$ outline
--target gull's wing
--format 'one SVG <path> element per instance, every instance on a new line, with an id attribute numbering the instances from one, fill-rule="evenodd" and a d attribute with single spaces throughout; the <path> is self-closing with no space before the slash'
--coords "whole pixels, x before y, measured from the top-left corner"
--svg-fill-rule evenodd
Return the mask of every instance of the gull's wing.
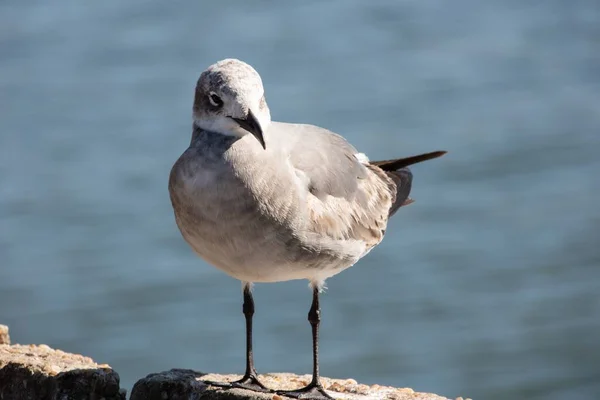
<path id="1" fill-rule="evenodd" d="M 341 136 L 320 127 L 309 125 L 278 123 L 274 122 L 272 126 L 273 131 L 269 140 L 278 140 L 277 145 L 285 148 L 296 174 L 305 184 L 309 219 L 307 229 L 335 240 L 356 240 L 363 243 L 365 252 L 380 242 L 384 234 L 390 209 L 395 197 L 395 183 L 380 168 L 358 161 L 356 149 Z"/>
<path id="2" fill-rule="evenodd" d="M 292 124 L 273 122 L 271 139 L 280 140 L 278 145 L 286 149 L 293 167 L 308 180 L 308 187 L 311 193 L 319 198 L 329 195 L 336 197 L 352 198 L 357 194 L 358 180 L 367 178 L 367 168 L 356 158 L 357 150 L 341 136 L 325 129 L 316 126 L 303 124 Z"/>
<path id="3" fill-rule="evenodd" d="M 319 234 L 328 236 L 335 240 L 354 239 L 363 242 L 367 251 L 380 242 L 385 232 L 388 218 L 402 206 L 413 202 L 409 197 L 412 183 L 412 174 L 407 166 L 441 156 L 446 152 L 435 152 L 399 159 L 371 162 L 357 155 L 358 151 L 341 136 L 325 129 L 311 125 L 278 123 L 274 121 L 272 138 L 286 151 L 297 176 L 305 183 L 311 230 Z"/>
<path id="4" fill-rule="evenodd" d="M 446 154 L 444 150 L 427 153 L 399 159 L 380 161 L 376 161 L 370 162 L 371 165 L 376 166 L 383 170 L 389 178 L 391 178 L 395 185 L 395 197 L 390 212 L 390 217 L 401 207 L 410 204 L 415 201 L 409 198 L 412 184 L 412 173 L 407 167 L 410 165 L 436 158 Z"/>

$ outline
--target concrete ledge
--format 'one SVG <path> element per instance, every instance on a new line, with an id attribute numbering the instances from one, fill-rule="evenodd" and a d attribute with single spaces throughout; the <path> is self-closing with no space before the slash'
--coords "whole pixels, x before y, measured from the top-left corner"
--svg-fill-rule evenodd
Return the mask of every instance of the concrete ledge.
<path id="1" fill-rule="evenodd" d="M 7 327 L 0 325 L 0 399 L 49 400 L 126 400 L 126 391 L 120 388 L 119 376 L 108 364 L 98 364 L 88 357 L 53 349 L 46 345 L 10 345 Z M 207 381 L 220 382 L 230 382 L 241 377 L 237 375 L 226 375 L 208 374 L 190 370 L 172 369 L 172 370 L 149 375 L 139 380 L 132 389 L 130 400 L 285 400 L 287 397 L 271 393 L 260 393 L 246 390 L 211 386 Z M 434 394 L 414 392 L 412 389 L 360 384 L 352 379 L 336 379 L 322 378 L 323 386 L 333 398 L 340 400 L 449 400 Z M 310 375 L 301 376 L 284 373 L 260 374 L 261 381 L 268 387 L 275 390 L 284 390 L 295 389 L 305 386 L 310 380 Z"/>
<path id="2" fill-rule="evenodd" d="M 138 381 L 133 387 L 130 400 L 181 400 L 185 399 L 210 400 L 282 400 L 290 398 L 270 393 L 259 393 L 242 389 L 224 389 L 212 386 L 204 381 L 223 382 L 230 382 L 240 378 L 240 375 L 230 375 L 208 374 L 190 370 L 172 369 L 172 370 L 150 375 Z M 448 400 L 447 398 L 432 394 L 415 392 L 408 388 L 398 388 L 376 385 L 368 385 L 360 384 L 352 379 L 341 380 L 337 379 L 322 378 L 323 386 L 334 399 L 345 400 Z M 294 374 L 283 373 L 262 374 L 258 377 L 264 385 L 272 389 L 279 390 L 296 389 L 307 385 L 311 378 L 310 375 L 299 376 Z"/>
<path id="3" fill-rule="evenodd" d="M 127 394 L 119 387 L 119 375 L 106 364 L 101 365 L 94 362 L 91 358 L 52 349 L 46 345 L 18 345 L 0 344 L 0 399 L 63 400 L 77 400 L 81 399 L 92 400 L 125 400 Z"/>
<path id="4" fill-rule="evenodd" d="M 8 328 L 6 325 L 1 325 L 0 323 L 0 345 L 5 344 L 10 345 L 10 338 Z"/>

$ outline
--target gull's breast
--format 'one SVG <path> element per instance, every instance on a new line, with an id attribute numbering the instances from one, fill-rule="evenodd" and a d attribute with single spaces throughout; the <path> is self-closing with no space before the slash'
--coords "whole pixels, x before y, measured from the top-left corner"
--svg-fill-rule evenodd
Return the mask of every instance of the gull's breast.
<path id="1" fill-rule="evenodd" d="M 240 280 L 255 282 L 272 282 L 296 279 L 322 279 L 341 271 L 354 263 L 359 258 L 346 254 L 350 244 L 323 238 L 311 231 L 306 199 L 298 195 L 290 184 L 292 170 L 283 175 L 272 169 L 264 167 L 265 163 L 254 163 L 250 166 L 237 164 L 237 169 L 199 157 L 193 153 L 191 157 L 185 153 L 174 165 L 170 179 L 169 188 L 177 224 L 184 238 L 196 253 L 210 264 Z"/>

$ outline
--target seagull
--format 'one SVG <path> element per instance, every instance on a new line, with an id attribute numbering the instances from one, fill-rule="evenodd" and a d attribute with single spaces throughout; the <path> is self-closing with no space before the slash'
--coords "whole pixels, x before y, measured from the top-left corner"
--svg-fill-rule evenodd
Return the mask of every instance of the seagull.
<path id="1" fill-rule="evenodd" d="M 242 282 L 243 308 L 246 324 L 246 364 L 244 376 L 238 381 L 226 385 L 260 391 L 275 392 L 260 383 L 254 364 L 252 342 L 252 320 L 255 310 L 252 292 L 253 283 L 307 279 L 312 290 L 312 303 L 308 315 L 313 340 L 313 370 L 311 383 L 301 389 L 276 393 L 298 399 L 332 399 L 321 384 L 319 370 L 319 327 L 321 319 L 319 297 L 326 279 L 352 266 L 383 240 L 388 220 L 399 208 L 414 202 L 409 196 L 413 176 L 407 166 L 442 156 L 442 150 L 405 158 L 372 162 L 338 134 L 317 126 L 272 121 L 260 75 L 251 65 L 236 59 L 226 59 L 209 66 L 199 77 L 195 90 L 192 137 L 190 144 L 173 166 L 169 178 L 169 191 L 177 226 L 185 240 L 196 254 L 215 267 Z"/>

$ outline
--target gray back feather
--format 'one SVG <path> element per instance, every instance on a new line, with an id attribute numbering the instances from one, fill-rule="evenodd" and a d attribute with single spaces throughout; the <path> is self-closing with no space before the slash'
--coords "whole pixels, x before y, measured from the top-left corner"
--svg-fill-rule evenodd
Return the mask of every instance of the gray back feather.
<path id="1" fill-rule="evenodd" d="M 377 167 L 362 163 L 356 158 L 357 150 L 341 136 L 317 126 L 279 123 L 273 123 L 269 131 L 269 141 L 286 152 L 297 175 L 301 175 L 312 196 L 307 198 L 311 221 L 310 228 L 321 237 L 328 237 L 343 244 L 353 240 L 360 242 L 364 247 L 361 257 L 383 239 L 389 213 L 395 193 L 395 185 L 385 172 Z"/>
<path id="2" fill-rule="evenodd" d="M 323 128 L 312 125 L 279 123 L 274 121 L 270 127 L 269 140 L 280 141 L 279 146 L 291 146 L 288 148 L 291 164 L 299 171 L 305 174 L 308 181 L 308 187 L 311 193 L 317 197 L 322 198 L 327 195 L 352 199 L 357 195 L 358 180 L 367 178 L 367 169 L 356 157 L 357 150 L 341 136 Z"/>

